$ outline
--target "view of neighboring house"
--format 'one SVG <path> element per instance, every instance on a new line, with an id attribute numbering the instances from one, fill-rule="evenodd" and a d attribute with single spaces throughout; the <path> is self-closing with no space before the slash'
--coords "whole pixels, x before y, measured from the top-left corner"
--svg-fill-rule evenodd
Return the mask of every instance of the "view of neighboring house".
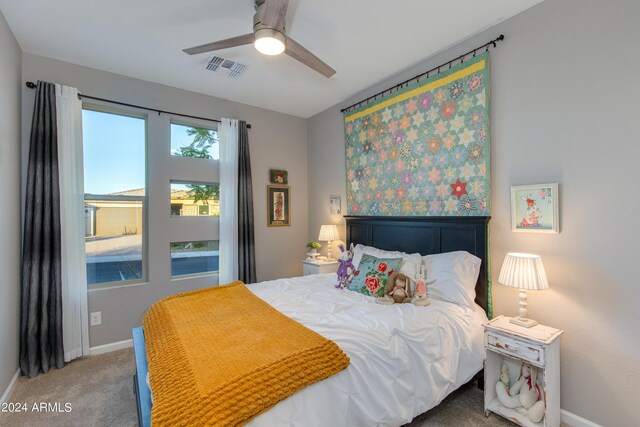
<path id="1" fill-rule="evenodd" d="M 143 279 L 142 253 L 143 249 L 143 228 L 145 188 L 140 188 L 96 196 L 85 194 L 85 232 L 88 284 L 93 284 L 117 281 Z M 218 267 L 218 241 L 206 241 L 204 242 L 180 242 L 171 245 L 172 276 L 215 271 Z M 195 189 L 213 190 L 217 195 L 218 185 L 203 185 L 171 183 L 171 209 L 170 213 L 171 217 L 192 216 L 220 216 L 219 200 L 217 196 L 204 200 L 197 200 Z"/>
<path id="2" fill-rule="evenodd" d="M 85 237 L 124 235 L 136 235 L 142 228 L 143 207 L 142 202 L 146 189 L 132 189 L 94 198 L 89 195 L 85 197 Z M 171 193 L 171 216 L 219 216 L 220 211 L 219 200 L 214 198 L 207 200 L 196 201 L 192 191 L 187 188 L 175 188 L 187 186 L 182 184 L 172 184 Z"/>

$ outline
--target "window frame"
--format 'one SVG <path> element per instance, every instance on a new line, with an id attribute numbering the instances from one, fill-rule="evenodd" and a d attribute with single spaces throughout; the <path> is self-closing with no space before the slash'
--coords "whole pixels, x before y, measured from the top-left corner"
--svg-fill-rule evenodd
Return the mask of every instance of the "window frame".
<path id="1" fill-rule="evenodd" d="M 84 172 L 83 175 L 83 202 L 87 202 L 87 196 L 90 196 L 89 200 L 138 201 L 142 201 L 142 234 L 141 263 L 142 273 L 139 279 L 104 282 L 91 284 L 87 282 L 87 291 L 148 284 L 149 282 L 149 247 L 148 243 L 149 221 L 149 202 L 148 198 L 149 186 L 149 116 L 146 112 L 142 112 L 137 110 L 124 108 L 114 108 L 114 106 L 82 101 L 82 111 L 86 110 L 101 113 L 144 120 L 144 162 L 145 174 L 144 178 L 145 186 L 145 196 L 109 195 L 105 195 L 89 193 L 84 192 Z M 84 134 L 83 136 L 83 152 L 84 150 Z M 84 248 L 86 257 L 86 242 Z M 85 165 L 83 157 L 83 170 Z"/>
<path id="2" fill-rule="evenodd" d="M 169 195 L 171 192 L 171 184 L 216 185 L 220 186 L 220 176 L 219 172 L 220 162 L 219 158 L 207 159 L 176 155 L 171 154 L 171 126 L 175 125 L 198 128 L 202 128 L 216 132 L 218 136 L 218 143 L 220 146 L 219 133 L 219 122 L 196 119 L 187 119 L 170 115 L 169 120 L 169 153 L 170 163 L 179 164 L 191 163 L 200 165 L 209 163 L 216 171 L 217 176 L 213 179 L 202 179 L 202 176 L 197 174 L 192 175 L 187 173 L 172 174 L 169 180 Z M 179 224 L 202 221 L 211 221 L 211 226 L 214 231 L 210 236 L 204 237 L 200 236 L 190 239 L 188 235 L 180 233 L 176 236 L 177 233 L 171 233 L 175 238 L 169 239 L 169 252 L 167 260 L 169 264 L 169 282 L 176 282 L 189 279 L 211 277 L 219 275 L 219 267 L 217 271 L 192 273 L 179 275 L 174 276 L 171 271 L 171 243 L 178 243 L 200 241 L 219 241 L 220 237 L 220 217 L 209 215 L 185 216 L 171 214 L 171 204 L 170 197 L 167 201 L 167 211 L 170 221 Z"/>
<path id="3" fill-rule="evenodd" d="M 220 183 L 212 182 L 207 182 L 191 180 L 170 179 L 169 185 L 170 193 L 171 195 L 171 187 L 173 184 L 184 185 L 194 185 L 199 186 L 212 185 L 216 185 L 220 188 Z M 219 219 L 219 215 L 200 215 L 202 214 L 194 215 L 172 215 L 172 207 L 171 200 L 169 200 L 169 217 L 172 219 L 188 219 L 204 217 L 210 217 Z M 199 208 L 201 206 L 195 205 Z M 210 158 L 206 160 L 211 160 Z M 207 202 L 207 206 L 209 205 Z"/>
<path id="4" fill-rule="evenodd" d="M 173 242 L 169 242 L 170 249 L 169 252 L 170 260 L 169 258 L 170 270 L 170 281 L 179 281 L 184 279 L 195 278 L 207 277 L 217 275 L 219 275 L 219 261 L 220 257 L 219 244 L 219 238 L 215 239 L 205 240 L 196 240 L 196 239 L 184 241 Z M 205 242 L 210 241 L 218 241 L 218 270 L 214 271 L 199 272 L 193 273 L 189 273 L 177 275 L 173 275 L 172 268 L 172 262 L 173 258 L 171 255 L 171 245 L 174 244 L 184 243 Z"/>
<path id="5" fill-rule="evenodd" d="M 171 135 L 171 126 L 174 125 L 197 128 L 201 128 L 216 132 L 218 139 L 218 143 L 220 146 L 219 135 L 219 123 L 214 121 L 208 122 L 198 119 L 193 119 L 189 120 L 175 116 L 170 116 L 169 121 L 169 156 L 171 159 L 176 158 L 181 158 L 194 160 L 220 162 L 219 156 L 217 159 L 209 159 L 192 157 L 179 155 L 175 155 L 171 153 L 172 146 Z"/>

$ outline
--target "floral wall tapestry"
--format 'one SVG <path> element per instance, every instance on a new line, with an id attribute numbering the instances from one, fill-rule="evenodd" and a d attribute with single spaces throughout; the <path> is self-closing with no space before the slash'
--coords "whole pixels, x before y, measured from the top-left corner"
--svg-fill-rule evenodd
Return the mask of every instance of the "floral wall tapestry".
<path id="1" fill-rule="evenodd" d="M 379 216 L 488 216 L 490 184 L 489 92 L 488 52 L 438 74 L 357 109 L 344 113 L 347 189 L 347 211 L 349 215 Z"/>

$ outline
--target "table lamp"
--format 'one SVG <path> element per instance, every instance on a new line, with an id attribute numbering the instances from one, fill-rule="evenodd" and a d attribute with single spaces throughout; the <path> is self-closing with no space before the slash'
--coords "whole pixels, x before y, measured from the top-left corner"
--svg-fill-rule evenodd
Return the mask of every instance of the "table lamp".
<path id="1" fill-rule="evenodd" d="M 328 241 L 327 257 L 330 262 L 332 260 L 331 253 L 331 241 L 339 239 L 338 230 L 336 225 L 322 225 L 320 231 L 319 235 L 318 240 L 323 241 Z"/>
<path id="2" fill-rule="evenodd" d="M 508 253 L 505 257 L 500 273 L 498 281 L 500 284 L 519 289 L 519 317 L 510 319 L 510 322 L 528 328 L 535 326 L 539 322 L 527 318 L 528 311 L 527 306 L 527 290 L 543 290 L 549 287 L 544 267 L 540 256 L 532 254 L 520 253 Z"/>

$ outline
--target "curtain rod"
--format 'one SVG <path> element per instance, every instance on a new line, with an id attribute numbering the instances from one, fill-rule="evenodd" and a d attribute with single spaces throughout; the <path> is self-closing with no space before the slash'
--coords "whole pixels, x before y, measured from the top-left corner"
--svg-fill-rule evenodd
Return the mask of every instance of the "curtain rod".
<path id="1" fill-rule="evenodd" d="M 478 51 L 484 48 L 487 52 L 490 46 L 496 47 L 497 42 L 504 40 L 505 36 L 501 34 L 497 38 L 486 43 L 476 48 L 453 59 L 429 70 L 413 77 L 398 84 L 382 91 L 363 100 L 353 104 L 341 110 L 341 114 L 350 111 L 382 96 L 386 94 L 390 94 L 409 85 L 408 84 L 413 81 L 419 82 L 422 77 L 426 75 L 428 79 L 430 73 L 436 71 L 440 74 L 440 69 L 447 66 L 451 67 L 454 62 L 459 60 L 462 64 L 466 56 L 473 54 L 474 58 Z"/>
<path id="2" fill-rule="evenodd" d="M 138 105 L 116 101 L 108 99 L 102 98 L 81 94 L 79 92 L 78 97 L 80 99 L 88 99 L 100 101 L 129 107 L 141 109 L 149 111 L 156 112 L 159 114 L 167 114 L 182 117 L 215 122 L 221 123 L 221 120 L 202 117 L 191 115 L 156 109 Z M 25 84 L 28 88 L 32 89 L 36 89 L 36 84 L 28 80 Z M 251 125 L 247 123 L 247 128 L 251 130 Z"/>

